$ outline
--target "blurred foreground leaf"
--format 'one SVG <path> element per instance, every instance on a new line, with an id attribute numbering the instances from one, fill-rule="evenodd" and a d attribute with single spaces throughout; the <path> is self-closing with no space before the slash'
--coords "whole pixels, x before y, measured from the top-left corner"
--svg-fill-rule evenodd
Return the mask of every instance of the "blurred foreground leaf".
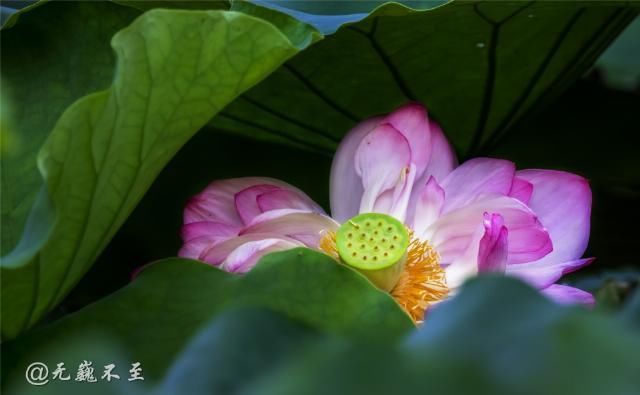
<path id="1" fill-rule="evenodd" d="M 374 287 L 366 278 L 323 254 L 306 249 L 295 249 L 266 256 L 257 267 L 244 276 L 227 273 L 204 263 L 177 258 L 157 262 L 144 269 L 132 283 L 110 296 L 78 312 L 23 336 L 10 345 L 10 350 L 19 354 L 19 360 L 4 365 L 2 369 L 23 370 L 28 364 L 27 359 L 37 357 L 39 349 L 53 343 L 64 343 L 69 339 L 90 332 L 102 333 L 118 340 L 132 357 L 144 360 L 149 378 L 160 378 L 176 354 L 203 325 L 216 314 L 230 305 L 256 306 L 270 308 L 307 325 L 328 332 L 354 338 L 382 341 L 394 341 L 414 327 L 411 320 L 389 295 Z M 24 353 L 29 348 L 35 353 Z"/>
<path id="2" fill-rule="evenodd" d="M 417 393 L 460 394 L 530 394 L 633 395 L 640 384 L 637 360 L 640 350 L 640 336 L 624 323 L 610 316 L 580 308 L 555 305 L 518 280 L 501 277 L 480 277 L 467 284 L 458 296 L 440 305 L 429 314 L 425 325 L 399 341 L 364 342 L 357 336 L 339 337 L 313 330 L 320 327 L 304 318 L 300 310 L 282 315 L 250 308 L 220 310 L 212 305 L 218 300 L 209 288 L 208 300 L 195 300 L 185 303 L 184 277 L 192 277 L 190 293 L 203 295 L 214 269 L 191 261 L 160 263 L 123 291 L 61 322 L 9 345 L 12 359 L 3 354 L 5 379 L 2 384 L 16 393 L 32 393 L 33 388 L 24 382 L 24 369 L 30 360 L 76 362 L 78 340 L 94 333 L 88 321 L 95 320 L 107 331 L 92 344 L 82 341 L 84 358 L 121 361 L 126 368 L 133 361 L 140 361 L 147 368 L 144 383 L 96 383 L 94 389 L 115 393 L 116 388 L 142 394 L 206 393 L 243 394 L 413 394 Z M 295 271 L 296 266 L 304 263 L 285 260 L 287 254 L 274 254 L 257 266 L 261 277 L 270 272 Z M 82 384 L 66 382 L 40 388 L 41 393 L 56 394 L 81 393 Z M 263 295 L 241 305 L 256 306 L 255 301 L 277 299 L 270 287 L 238 288 L 243 292 Z M 194 310 L 204 311 L 207 302 L 213 320 L 206 326 L 203 316 L 198 326 L 186 327 L 194 322 Z M 368 331 L 381 334 L 387 328 L 361 316 L 358 322 Z M 220 293 L 250 279 L 246 278 L 215 285 Z M 164 291 L 176 297 L 146 301 L 153 284 L 156 295 Z M 289 288 L 290 304 L 295 307 L 302 297 Z M 315 281 L 321 289 L 332 276 L 326 273 Z M 173 325 L 159 315 L 162 310 L 175 319 Z M 183 275 L 167 268 L 185 264 Z M 178 303 L 185 308 L 184 314 L 175 314 Z M 71 346 L 55 347 L 67 338 Z M 131 304 L 129 298 L 135 294 L 139 304 Z M 316 313 L 319 307 L 313 303 L 307 306 Z M 175 289 L 168 290 L 170 279 L 174 279 Z M 105 344 L 119 346 L 105 352 Z M 136 306 L 133 311 L 125 311 L 125 306 Z M 347 296 L 337 294 L 335 302 Z M 165 276 L 166 287 L 158 281 Z M 127 350 L 124 360 L 119 350 Z M 275 308 L 264 303 L 258 306 Z"/>

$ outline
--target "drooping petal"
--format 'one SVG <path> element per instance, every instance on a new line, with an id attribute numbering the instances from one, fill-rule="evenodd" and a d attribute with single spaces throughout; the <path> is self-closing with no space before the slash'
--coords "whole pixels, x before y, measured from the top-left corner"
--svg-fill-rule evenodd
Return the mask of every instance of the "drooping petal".
<path id="1" fill-rule="evenodd" d="M 513 265 L 508 265 L 506 269 L 506 273 L 517 277 L 529 283 L 533 286 L 540 289 L 547 287 L 560 279 L 563 275 L 577 270 L 593 262 L 596 258 L 585 258 L 571 261 L 561 262 L 556 262 L 545 260 L 541 260 L 532 262 Z"/>
<path id="2" fill-rule="evenodd" d="M 359 124 L 346 135 L 339 146 L 337 150 L 332 163 L 330 179 L 330 196 L 331 214 L 337 221 L 342 222 L 358 214 L 363 193 L 364 190 L 360 176 L 356 173 L 355 166 L 355 158 L 356 152 L 363 138 L 370 132 L 377 127 L 383 117 L 378 117 L 370 119 Z"/>
<path id="3" fill-rule="evenodd" d="M 511 161 L 487 158 L 475 158 L 464 163 L 452 171 L 441 183 L 442 188 L 444 189 L 446 198 L 444 204 L 443 213 L 447 213 L 464 206 L 485 195 L 507 195 L 511 188 L 515 171 L 515 166 Z"/>
<path id="4" fill-rule="evenodd" d="M 340 225 L 331 218 L 323 214 L 307 212 L 299 210 L 272 210 L 264 213 L 258 216 L 244 229 L 239 234 L 246 235 L 254 233 L 263 234 L 270 234 L 286 236 L 300 241 L 310 248 L 317 248 L 319 241 L 327 231 L 336 231 Z"/>
<path id="5" fill-rule="evenodd" d="M 415 205 L 415 211 L 412 219 L 410 218 L 412 229 L 419 235 L 423 234 L 427 227 L 437 220 L 441 213 L 444 204 L 445 196 L 445 192 L 434 177 L 429 177 L 427 184 L 419 188 L 421 192 Z"/>
<path id="6" fill-rule="evenodd" d="M 590 229 L 591 201 L 591 191 L 587 180 L 577 175 L 561 171 L 545 170 L 525 170 L 517 172 L 517 177 L 530 182 L 533 186 L 533 191 L 528 205 L 537 215 L 549 233 L 555 250 L 540 260 L 541 264 L 546 264 L 576 260 L 582 256 L 587 246 Z"/>
<path id="7" fill-rule="evenodd" d="M 528 204 L 530 199 L 533 192 L 533 184 L 521 178 L 516 176 L 514 177 L 512 186 L 510 191 L 508 195 L 517 199 L 526 204 Z"/>
<path id="8" fill-rule="evenodd" d="M 443 215 L 435 222 L 428 227 L 421 237 L 430 241 L 440 254 L 442 263 L 451 263 L 466 251 L 479 224 L 482 220 L 485 212 L 500 214 L 509 233 L 508 254 L 508 263 L 516 263 L 527 262 L 539 259 L 549 253 L 553 249 L 549 235 L 535 215 L 526 205 L 516 199 L 505 196 L 490 196 L 479 199 L 468 205 Z"/>
<path id="9" fill-rule="evenodd" d="M 562 304 L 582 304 L 590 306 L 595 305 L 595 299 L 592 294 L 576 288 L 558 284 L 554 284 L 540 291 L 543 292 L 542 293 L 556 302 Z"/>
<path id="10" fill-rule="evenodd" d="M 501 215 L 495 214 L 484 213 L 482 222 L 475 230 L 467 247 L 463 254 L 445 268 L 448 288 L 457 288 L 467 279 L 474 276 L 479 272 L 503 272 L 506 265 L 508 250 L 508 232 Z"/>
<path id="11" fill-rule="evenodd" d="M 403 134 L 388 124 L 383 124 L 378 126 L 371 132 L 364 137 L 359 146 L 355 156 L 356 172 L 361 177 L 364 190 L 360 206 L 359 212 L 373 212 L 378 197 L 384 192 L 396 186 L 401 178 L 405 175 L 411 161 L 411 151 L 408 141 Z"/>
<path id="12" fill-rule="evenodd" d="M 271 238 L 247 242 L 241 245 L 231 252 L 223 262 L 221 266 L 222 269 L 233 273 L 245 273 L 254 267 L 261 257 L 269 253 L 277 251 L 281 251 L 302 246 L 302 243 L 275 238 Z"/>

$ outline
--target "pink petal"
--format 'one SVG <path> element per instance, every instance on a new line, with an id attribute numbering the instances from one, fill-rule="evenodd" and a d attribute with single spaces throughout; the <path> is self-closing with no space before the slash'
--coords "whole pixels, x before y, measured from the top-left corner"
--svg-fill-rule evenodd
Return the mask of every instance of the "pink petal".
<path id="1" fill-rule="evenodd" d="M 413 188 L 407 210 L 407 218 L 413 220 L 415 217 L 415 211 L 423 191 L 423 187 L 429 180 L 432 176 L 437 181 L 442 181 L 457 165 L 457 158 L 452 148 L 446 139 L 441 129 L 438 124 L 430 120 L 431 144 L 431 154 L 429 162 L 422 176 L 417 179 Z"/>
<path id="2" fill-rule="evenodd" d="M 504 273 L 507 264 L 508 248 L 507 239 L 508 235 L 508 231 L 504 223 L 502 216 L 498 214 L 491 214 L 485 213 L 484 218 L 484 234 L 479 243 L 478 260 L 478 272 L 495 272 Z"/>
<path id="3" fill-rule="evenodd" d="M 521 178 L 516 176 L 514 177 L 512 186 L 510 191 L 508 195 L 517 199 L 526 204 L 528 204 L 530 199 L 533 192 L 533 184 Z"/>
<path id="4" fill-rule="evenodd" d="M 234 199 L 236 209 L 245 226 L 255 217 L 263 212 L 258 205 L 257 198 L 264 193 L 278 190 L 277 186 L 266 184 L 262 184 L 260 185 L 254 185 L 244 189 L 235 194 Z"/>
<path id="5" fill-rule="evenodd" d="M 515 166 L 511 161 L 487 158 L 475 158 L 464 163 L 451 172 L 441 183 L 443 189 L 446 197 L 443 212 L 446 213 L 462 207 L 484 195 L 507 195 L 511 188 L 515 171 Z"/>
<path id="6" fill-rule="evenodd" d="M 240 230 L 240 228 L 233 225 L 229 225 L 217 222 L 202 221 L 198 222 L 194 222 L 184 225 L 181 231 L 181 235 L 184 243 L 177 256 L 195 259 L 197 259 L 203 251 L 212 245 L 221 241 L 237 235 Z"/>
<path id="7" fill-rule="evenodd" d="M 240 235 L 246 235 L 254 233 L 263 234 L 271 234 L 285 236 L 301 241 L 308 247 L 317 249 L 320 238 L 324 235 L 326 231 L 336 231 L 340 225 L 332 219 L 325 215 L 317 213 L 306 212 L 298 210 L 274 210 L 262 214 L 255 218 L 246 228 L 241 231 Z"/>
<path id="8" fill-rule="evenodd" d="M 183 226 L 181 232 L 181 236 L 184 242 L 204 236 L 215 237 L 229 237 L 237 235 L 241 228 L 236 226 L 217 222 L 201 221 L 199 222 L 195 222 L 189 223 Z"/>
<path id="9" fill-rule="evenodd" d="M 443 190 L 434 177 L 429 177 L 427 183 L 421 188 L 415 188 L 421 191 L 415 206 L 415 212 L 411 222 L 412 229 L 419 235 L 424 233 L 428 226 L 435 222 L 440 215 L 444 204 L 445 196 L 444 190 Z"/>
<path id="10" fill-rule="evenodd" d="M 541 260 L 532 262 L 513 265 L 508 265 L 506 270 L 507 274 L 515 276 L 529 283 L 536 288 L 545 288 L 559 280 L 563 275 L 577 270 L 593 262 L 595 258 L 587 258 L 564 262 L 552 262 L 545 260 Z"/>
<path id="11" fill-rule="evenodd" d="M 337 150 L 332 163 L 330 181 L 330 200 L 332 216 L 339 222 L 343 222 L 356 215 L 357 215 L 364 190 L 360 176 L 356 173 L 355 166 L 355 158 L 356 152 L 363 138 L 377 126 L 383 118 L 379 117 L 370 119 L 359 124 L 346 135 L 343 139 Z"/>
<path id="12" fill-rule="evenodd" d="M 362 179 L 362 184 L 364 189 L 359 212 L 373 212 L 378 197 L 384 192 L 396 186 L 405 175 L 411 161 L 411 151 L 408 140 L 397 130 L 386 123 L 377 127 L 363 138 L 355 155 L 356 172 Z"/>
<path id="13" fill-rule="evenodd" d="M 440 254 L 442 263 L 450 263 L 459 257 L 466 251 L 479 224 L 483 220 L 485 212 L 500 214 L 509 233 L 508 258 L 508 263 L 515 263 L 526 262 L 538 259 L 549 253 L 552 249 L 550 237 L 533 212 L 525 205 L 516 199 L 505 196 L 483 197 L 468 205 L 443 215 L 424 232 L 421 238 L 429 240 Z"/>
<path id="14" fill-rule="evenodd" d="M 202 237 L 195 238 L 185 242 L 181 248 L 178 252 L 178 256 L 186 258 L 199 259 L 203 253 L 214 245 L 221 241 L 225 240 L 227 239 L 222 237 L 218 237 L 200 236 Z"/>
<path id="15" fill-rule="evenodd" d="M 202 253 L 197 259 L 216 266 L 221 265 L 234 250 L 244 244 L 249 242 L 270 239 L 279 239 L 287 241 L 291 243 L 299 243 L 295 240 L 287 237 L 274 234 L 254 233 L 252 234 L 240 235 L 223 241 L 211 246 Z"/>
<path id="16" fill-rule="evenodd" d="M 592 294 L 573 287 L 558 284 L 554 284 L 540 291 L 546 296 L 558 303 L 563 304 L 582 304 L 590 306 L 595 305 L 595 299 Z"/>
<path id="17" fill-rule="evenodd" d="M 407 209 L 416 174 L 416 169 L 415 165 L 411 164 L 410 168 L 406 168 L 404 173 L 400 178 L 397 185 L 391 190 L 389 190 L 384 193 L 378 198 L 372 211 L 379 213 L 385 213 L 396 218 L 402 222 L 405 222 Z"/>
<path id="18" fill-rule="evenodd" d="M 426 179 L 432 176 L 441 181 L 458 166 L 458 162 L 455 153 L 453 149 L 447 140 L 439 125 L 435 122 L 431 120 L 429 121 L 431 136 L 431 153 L 429 162 L 425 171 Z"/>
<path id="19" fill-rule="evenodd" d="M 221 266 L 222 269 L 233 273 L 245 273 L 254 267 L 261 257 L 272 252 L 285 250 L 302 246 L 300 242 L 295 242 L 274 238 L 269 239 L 265 239 L 247 242 L 241 245 L 231 252 L 224 261 Z"/>
<path id="20" fill-rule="evenodd" d="M 533 192 L 528 205 L 538 216 L 543 225 L 547 228 L 553 242 L 554 251 L 540 260 L 543 264 L 576 260 L 582 256 L 587 246 L 590 229 L 591 199 L 591 191 L 587 180 L 577 175 L 561 171 L 545 170 L 525 170 L 517 172 L 517 177 L 530 182 L 533 186 Z"/>
<path id="21" fill-rule="evenodd" d="M 482 222 L 476 229 L 463 254 L 450 264 L 445 267 L 446 277 L 449 288 L 454 289 L 460 286 L 467 279 L 474 276 L 479 272 L 503 272 L 506 265 L 508 245 L 507 238 L 507 230 L 504 224 L 503 218 L 498 214 L 492 214 L 484 213 Z"/>
<path id="22" fill-rule="evenodd" d="M 262 212 L 281 209 L 296 209 L 316 212 L 324 214 L 324 210 L 321 207 L 308 197 L 290 190 L 278 189 L 261 194 L 257 198 L 257 202 L 258 206 Z"/>
<path id="23" fill-rule="evenodd" d="M 409 103 L 399 108 L 387 116 L 381 123 L 386 123 L 390 125 L 404 136 L 409 144 L 411 155 L 411 162 L 416 166 L 417 172 L 417 176 L 421 176 L 428 163 L 431 152 L 430 135 L 431 137 L 429 120 L 425 108 L 421 105 L 417 103 Z"/>
<path id="24" fill-rule="evenodd" d="M 270 178 L 262 177 L 246 177 L 215 181 L 210 184 L 199 194 L 193 197 L 188 203 L 184 211 L 184 224 L 203 221 L 218 222 L 230 225 L 243 226 L 244 224 L 236 210 L 235 196 L 238 192 L 257 185 L 270 185 L 280 189 L 289 190 L 305 198 L 310 200 L 302 191 L 282 181 Z"/>

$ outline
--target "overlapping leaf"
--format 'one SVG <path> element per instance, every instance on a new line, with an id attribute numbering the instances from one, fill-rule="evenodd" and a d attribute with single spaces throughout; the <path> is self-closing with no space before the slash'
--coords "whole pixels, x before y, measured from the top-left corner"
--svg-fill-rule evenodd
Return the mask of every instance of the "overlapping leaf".
<path id="1" fill-rule="evenodd" d="M 255 309 L 267 306 L 283 311 L 271 303 L 279 298 L 269 285 L 270 278 L 297 272 L 301 281 L 307 274 L 325 274 L 312 282 L 326 288 L 328 299 L 352 297 L 345 293 L 333 295 L 329 290 L 335 275 L 355 281 L 357 274 L 328 261 L 311 263 L 309 255 L 292 264 L 287 254 L 275 254 L 263 262 L 245 279 L 227 281 L 213 274 L 215 269 L 187 261 L 163 262 L 116 295 L 61 322 L 10 345 L 10 349 L 23 351 L 18 360 L 10 359 L 10 368 L 5 365 L 5 388 L 18 393 L 31 393 L 33 388 L 24 382 L 23 370 L 30 361 L 39 358 L 52 365 L 65 360 L 71 370 L 83 359 L 93 360 L 99 373 L 105 363 L 115 362 L 123 376 L 122 382 L 92 384 L 92 390 L 106 393 L 165 394 L 184 393 L 267 394 L 406 394 L 428 392 L 443 394 L 544 394 L 623 395 L 634 393 L 640 383 L 637 371 L 637 356 L 640 351 L 640 337 L 622 322 L 582 308 L 555 305 L 519 281 L 497 277 L 479 278 L 468 284 L 454 299 L 439 306 L 430 313 L 424 326 L 398 339 L 363 342 L 350 329 L 346 338 L 318 333 L 319 324 L 307 320 L 314 312 L 323 315 L 325 325 L 339 323 L 326 315 L 315 297 L 290 291 L 290 306 L 295 310 L 283 315 Z M 245 300 L 241 309 L 218 309 L 221 298 L 238 297 L 232 289 L 247 280 L 254 294 L 262 297 Z M 40 389 L 42 393 L 56 394 L 83 393 L 89 384 L 56 381 Z M 181 288 L 175 300 L 163 297 L 169 271 L 179 285 L 215 285 L 219 292 L 204 288 Z M 144 383 L 124 383 L 131 361 L 139 361 L 146 367 Z M 166 304 L 167 318 L 150 312 L 149 306 Z M 365 331 L 376 331 L 374 322 L 362 316 L 358 321 Z M 106 332 L 90 332 L 90 322 L 97 319 Z M 309 311 L 296 307 L 303 299 Z M 376 291 L 369 285 L 360 296 Z M 218 312 L 208 325 L 204 319 Z M 72 345 L 58 346 L 66 338 Z M 307 284 L 299 284 L 298 291 L 304 291 Z M 215 297 L 203 301 L 194 296 Z M 329 268 L 346 270 L 343 274 Z M 175 320 L 169 325 L 169 313 Z"/>
<path id="2" fill-rule="evenodd" d="M 89 334 L 98 334 L 109 339 L 115 339 L 130 356 L 143 360 L 149 379 L 159 379 L 181 349 L 209 319 L 231 305 L 270 308 L 315 329 L 355 339 L 384 342 L 397 340 L 414 327 L 410 319 L 392 298 L 372 285 L 364 276 L 336 262 L 326 255 L 306 249 L 297 249 L 265 256 L 257 267 L 245 276 L 231 274 L 199 262 L 175 258 L 155 263 L 144 269 L 136 280 L 125 288 L 76 314 L 67 317 L 49 326 L 26 335 L 9 346 L 9 357 L 3 349 L 3 359 L 12 361 L 3 367 L 17 375 L 29 364 L 28 359 L 36 357 L 40 349 L 77 337 L 85 338 Z M 69 352 L 60 349 L 58 358 L 72 357 Z M 256 324 L 247 330 L 260 332 L 263 328 Z M 26 347 L 31 348 L 35 353 L 26 352 Z M 114 352 L 113 358 L 119 358 L 119 352 Z M 90 346 L 86 353 L 92 353 Z"/>
<path id="3" fill-rule="evenodd" d="M 12 336 L 33 323 L 59 301 L 84 273 L 137 203 L 160 170 L 181 146 L 189 138 L 217 112 L 238 95 L 258 82 L 300 49 L 281 31 L 263 20 L 235 12 L 207 11 L 153 10 L 146 13 L 114 37 L 112 44 L 118 57 L 114 82 L 108 90 L 87 96 L 76 102 L 61 115 L 38 155 L 39 167 L 46 181 L 45 197 L 49 196 L 56 211 L 56 218 L 50 233 L 40 238 L 42 245 L 22 244 L 2 259 L 2 336 Z M 32 198 L 35 180 L 27 155 L 8 168 L 17 176 L 2 185 Z M 45 134 L 41 130 L 54 122 L 48 118 L 33 125 L 40 140 Z M 71 72 L 85 73 L 90 67 L 89 59 L 83 59 L 85 67 L 74 64 Z M 62 106 L 77 97 L 78 91 L 63 96 L 56 105 Z M 43 217 L 33 216 L 25 229 L 38 226 Z M 24 184 L 16 169 L 23 165 L 28 169 Z M 28 116 L 26 102 L 11 103 L 16 105 Z M 81 84 L 81 94 L 97 86 L 89 84 Z M 30 85 L 28 94 L 36 94 L 37 89 Z M 306 34 L 313 36 L 315 31 L 309 27 Z M 25 237 L 33 236 L 27 231 Z"/>
<path id="4" fill-rule="evenodd" d="M 211 125 L 221 129 L 319 150 L 332 151 L 345 133 L 359 120 L 376 114 L 388 112 L 406 101 L 416 100 L 425 104 L 462 154 L 474 154 L 494 145 L 507 130 L 532 107 L 537 107 L 560 91 L 584 72 L 611 41 L 638 13 L 627 5 L 602 2 L 533 2 L 454 2 L 429 10 L 417 11 L 398 4 L 385 4 L 361 21 L 340 27 L 336 33 L 298 55 L 253 89 L 242 96 L 217 116 Z"/>

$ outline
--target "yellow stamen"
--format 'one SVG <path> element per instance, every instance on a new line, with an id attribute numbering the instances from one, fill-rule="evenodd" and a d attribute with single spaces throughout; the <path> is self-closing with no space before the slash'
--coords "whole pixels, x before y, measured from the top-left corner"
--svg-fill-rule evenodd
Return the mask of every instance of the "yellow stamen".
<path id="1" fill-rule="evenodd" d="M 396 284 L 390 293 L 395 300 L 407 313 L 416 324 L 422 324 L 425 313 L 429 306 L 442 300 L 447 296 L 449 291 L 446 282 L 445 273 L 439 263 L 439 256 L 433 247 L 426 241 L 422 241 L 414 236 L 412 231 L 408 230 L 411 241 L 407 250 L 407 259 L 403 270 Z M 319 243 L 319 249 L 340 262 L 340 258 L 336 245 L 336 232 L 329 231 L 324 234 Z"/>

